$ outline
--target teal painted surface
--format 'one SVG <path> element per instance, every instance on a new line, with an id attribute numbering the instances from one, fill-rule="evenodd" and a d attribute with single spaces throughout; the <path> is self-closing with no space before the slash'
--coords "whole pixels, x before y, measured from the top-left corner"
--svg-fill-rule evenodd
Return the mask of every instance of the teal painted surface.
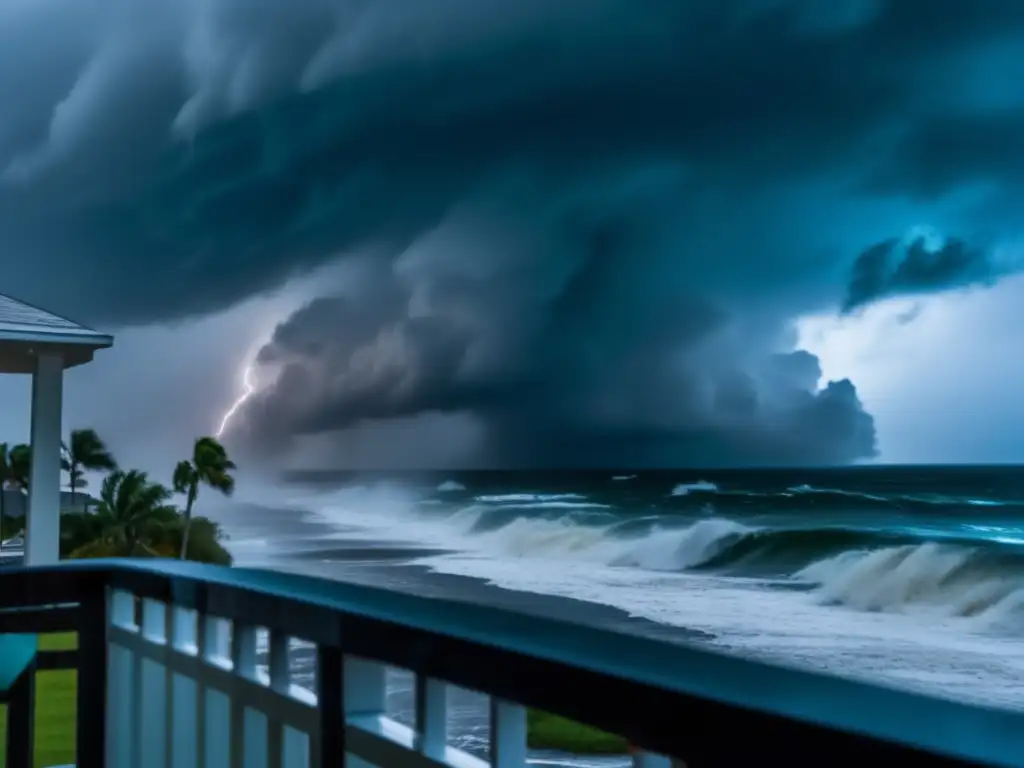
<path id="1" fill-rule="evenodd" d="M 0 691 L 8 691 L 19 676 L 31 663 L 36 653 L 37 647 L 37 636 L 30 634 L 9 634 L 0 636 Z"/>
<path id="2" fill-rule="evenodd" d="M 792 668 L 753 661 L 700 647 L 671 644 L 570 623 L 444 599 L 430 598 L 282 572 L 213 566 L 167 559 L 69 561 L 32 570 L 67 573 L 142 572 L 180 578 L 171 590 L 182 604 L 189 605 L 202 582 L 233 586 L 396 624 L 638 682 L 676 692 L 942 753 L 989 765 L 1024 766 L 1024 713 L 976 707 Z M 340 621 L 332 631 L 340 639 Z"/>

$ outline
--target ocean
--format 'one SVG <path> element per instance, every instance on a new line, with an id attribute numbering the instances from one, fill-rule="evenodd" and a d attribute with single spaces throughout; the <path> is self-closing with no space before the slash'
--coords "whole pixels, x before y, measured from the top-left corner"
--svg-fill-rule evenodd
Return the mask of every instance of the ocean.
<path id="1" fill-rule="evenodd" d="M 436 474 L 294 473 L 274 488 L 240 490 L 238 501 L 218 515 L 231 536 L 230 546 L 240 564 L 277 568 L 558 616 L 677 642 L 696 643 L 741 655 L 985 705 L 1024 710 L 1024 467 L 864 467 L 833 469 L 777 470 L 542 472 L 476 472 Z M 457 743 L 475 752 L 486 742 L 484 711 L 472 694 L 464 694 L 454 730 Z M 396 672 L 392 684 L 394 714 L 402 720 L 412 717 L 411 678 Z"/>

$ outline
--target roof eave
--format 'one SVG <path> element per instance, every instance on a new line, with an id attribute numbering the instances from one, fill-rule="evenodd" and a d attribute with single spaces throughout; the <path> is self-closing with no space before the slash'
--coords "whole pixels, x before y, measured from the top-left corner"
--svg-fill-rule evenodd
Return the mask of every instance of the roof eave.
<path id="1" fill-rule="evenodd" d="M 83 332 L 11 330 L 0 330 L 0 342 L 72 345 L 98 349 L 107 348 L 113 346 L 113 336 L 91 332 Z"/>

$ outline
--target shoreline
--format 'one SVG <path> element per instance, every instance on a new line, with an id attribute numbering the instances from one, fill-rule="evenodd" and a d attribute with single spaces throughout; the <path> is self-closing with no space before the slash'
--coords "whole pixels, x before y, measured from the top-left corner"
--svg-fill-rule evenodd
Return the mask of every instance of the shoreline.
<path id="1" fill-rule="evenodd" d="M 365 541 L 349 547 L 339 541 L 338 546 L 323 550 L 271 556 L 258 562 L 245 562 L 238 565 L 288 571 L 399 591 L 418 596 L 499 608 L 526 615 L 540 616 L 680 644 L 713 640 L 716 635 L 704 631 L 660 623 L 646 618 L 632 616 L 623 609 L 577 598 L 506 589 L 475 577 L 438 573 L 425 566 L 408 560 L 435 554 L 433 549 L 416 550 L 391 548 L 384 552 L 365 547 Z M 329 559 L 324 555 L 334 555 L 336 559 Z"/>

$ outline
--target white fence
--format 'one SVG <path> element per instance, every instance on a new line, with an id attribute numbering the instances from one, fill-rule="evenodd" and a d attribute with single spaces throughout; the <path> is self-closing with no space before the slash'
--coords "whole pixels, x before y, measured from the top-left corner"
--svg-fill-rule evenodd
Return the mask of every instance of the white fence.
<path id="1" fill-rule="evenodd" d="M 490 700 L 490 754 L 486 761 L 448 744 L 448 683 L 415 674 L 416 727 L 405 726 L 386 714 L 386 665 L 365 659 L 341 656 L 335 665 L 338 679 L 325 679 L 331 672 L 330 651 L 317 650 L 316 689 L 321 697 L 337 696 L 329 710 L 338 713 L 337 723 L 325 716 L 316 693 L 294 683 L 290 663 L 292 638 L 271 631 L 265 669 L 257 663 L 259 629 L 148 599 L 142 601 L 140 626 L 135 596 L 122 590 L 110 593 L 108 641 L 107 764 L 109 768 L 318 768 L 325 766 L 404 768 L 517 768 L 528 764 L 526 708 L 514 702 Z M 632 761 L 643 768 L 670 768 L 666 757 L 637 753 Z"/>

